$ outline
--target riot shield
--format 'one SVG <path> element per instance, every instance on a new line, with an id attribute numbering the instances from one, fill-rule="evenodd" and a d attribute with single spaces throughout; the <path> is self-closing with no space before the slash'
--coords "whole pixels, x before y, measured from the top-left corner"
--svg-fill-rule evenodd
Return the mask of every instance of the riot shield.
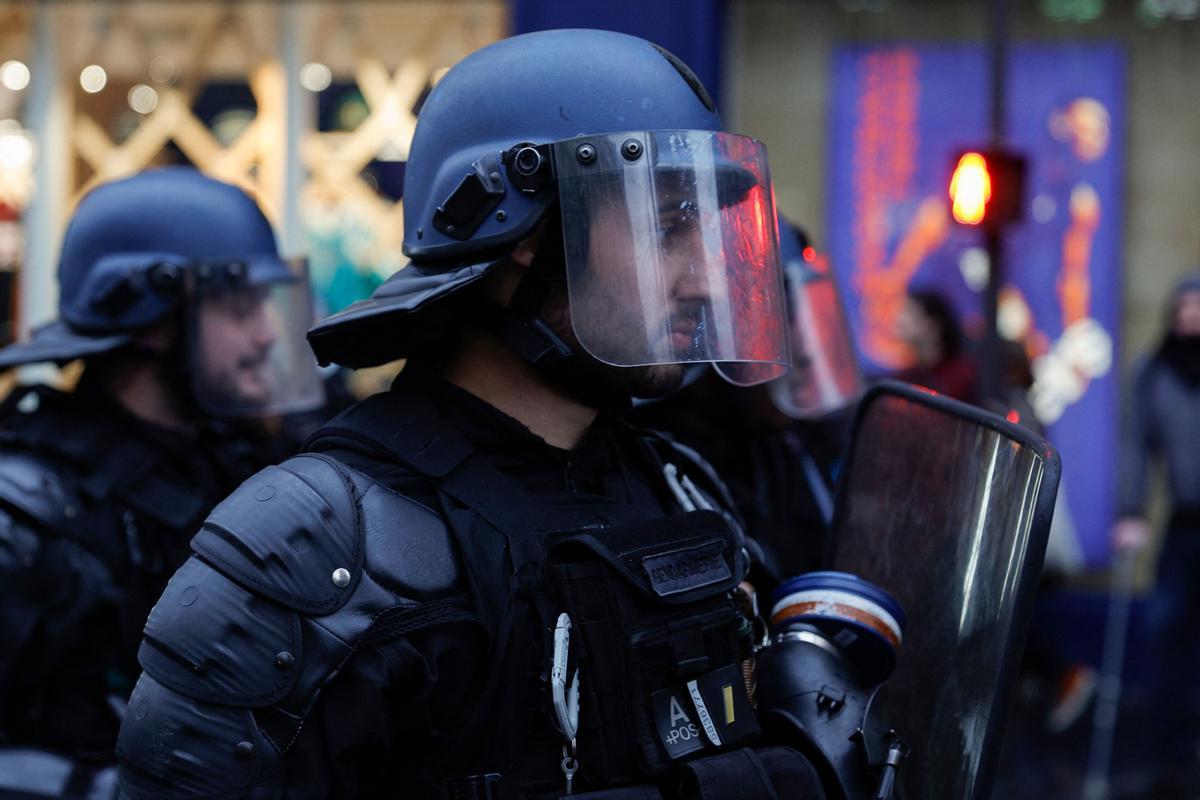
<path id="1" fill-rule="evenodd" d="M 1032 600 L 1042 563 L 1060 472 L 1058 455 L 1042 438 L 991 413 L 913 386 L 889 381 L 872 389 L 862 401 L 835 513 L 832 569 L 849 572 L 886 589 L 905 607 L 909 621 L 895 673 L 887 685 L 888 717 L 911 751 L 901 774 L 904 800 L 980 800 L 986 798 L 1001 738 L 1001 720 L 1030 621 Z"/>

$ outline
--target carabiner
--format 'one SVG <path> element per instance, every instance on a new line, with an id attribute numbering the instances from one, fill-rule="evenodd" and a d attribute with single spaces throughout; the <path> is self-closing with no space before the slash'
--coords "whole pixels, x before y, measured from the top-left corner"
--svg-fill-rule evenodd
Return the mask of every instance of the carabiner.
<path id="1" fill-rule="evenodd" d="M 560 613 L 555 630 L 553 660 L 551 674 L 552 699 L 559 729 L 570 748 L 573 756 L 578 727 L 579 705 L 579 687 L 580 675 L 577 667 L 568 685 L 567 676 L 571 622 L 567 613 Z"/>

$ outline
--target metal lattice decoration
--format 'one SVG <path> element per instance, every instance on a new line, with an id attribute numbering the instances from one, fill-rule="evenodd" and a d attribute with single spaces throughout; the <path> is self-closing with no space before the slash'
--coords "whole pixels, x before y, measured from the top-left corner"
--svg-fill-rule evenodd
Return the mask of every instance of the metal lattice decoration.
<path id="1" fill-rule="evenodd" d="M 36 143 L 39 161 L 53 158 L 55 177 L 41 199 L 51 208 L 56 237 L 80 197 L 97 184 L 162 164 L 187 163 L 254 194 L 292 248 L 310 251 L 318 292 L 341 292 L 325 304 L 330 311 L 361 295 L 401 265 L 402 211 L 399 189 L 420 102 L 445 69 L 472 51 L 504 36 L 506 12 L 501 0 L 310 3 L 264 2 L 136 2 L 21 4 L 3 15 L 5 35 L 34 50 L 36 14 L 50 14 L 56 79 L 50 88 L 51 111 Z M 0 170 L 0 202 L 27 205 L 33 181 Z"/>

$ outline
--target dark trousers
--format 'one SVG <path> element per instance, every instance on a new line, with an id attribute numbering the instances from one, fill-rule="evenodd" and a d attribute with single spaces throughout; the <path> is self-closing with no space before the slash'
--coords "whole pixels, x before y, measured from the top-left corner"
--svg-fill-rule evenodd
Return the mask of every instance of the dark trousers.
<path id="1" fill-rule="evenodd" d="M 1159 560 L 1157 578 L 1146 604 L 1146 619 L 1150 642 L 1151 684 L 1155 718 L 1159 721 L 1162 744 L 1176 755 L 1195 759 L 1198 732 L 1197 713 L 1200 708 L 1200 661 L 1197 657 L 1200 643 L 1200 514 L 1181 512 L 1173 515 Z"/>

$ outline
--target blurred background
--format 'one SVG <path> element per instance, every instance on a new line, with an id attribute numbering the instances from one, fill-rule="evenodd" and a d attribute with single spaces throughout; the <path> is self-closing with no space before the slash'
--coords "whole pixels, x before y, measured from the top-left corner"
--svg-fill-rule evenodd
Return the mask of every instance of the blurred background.
<path id="1" fill-rule="evenodd" d="M 1149 669 L 1141 598 L 1155 583 L 1156 549 L 1143 547 L 1133 561 L 1115 559 L 1109 533 L 1116 518 L 1122 410 L 1134 361 L 1163 338 L 1172 286 L 1200 263 L 1200 0 L 470 0 L 366 2 L 88 2 L 0 2 L 0 340 L 8 341 L 54 316 L 56 246 L 75 203 L 92 185 L 155 165 L 186 163 L 253 191 L 276 224 L 286 253 L 308 255 L 322 314 L 362 298 L 401 265 L 404 162 L 421 101 L 447 68 L 470 52 L 505 35 L 555 27 L 601 27 L 641 35 L 673 51 L 693 67 L 717 100 L 728 128 L 767 142 L 780 210 L 813 238 L 804 258 L 826 260 L 837 274 L 866 374 L 903 374 L 917 358 L 903 331 L 906 296 L 921 292 L 941 297 L 985 373 L 1001 374 L 1015 352 L 1022 396 L 1004 411 L 1044 430 L 1062 453 L 1067 533 L 1053 559 L 1059 586 L 1040 599 L 1036 625 L 1069 663 L 1125 680 L 1100 684 L 1104 708 L 1119 709 L 1113 743 L 1110 714 L 1085 712 L 1050 731 L 1037 708 L 1056 700 L 1031 688 L 1018 702 L 998 791 L 1033 791 L 1038 797 L 1177 796 L 1154 788 L 1145 728 L 1156 714 L 1139 687 Z M 946 194 L 960 152 L 1000 145 L 1024 159 L 1024 178 L 1012 222 L 990 228 L 955 223 Z M 1151 522 L 1161 528 L 1168 504 L 1157 487 L 1149 504 Z"/>

